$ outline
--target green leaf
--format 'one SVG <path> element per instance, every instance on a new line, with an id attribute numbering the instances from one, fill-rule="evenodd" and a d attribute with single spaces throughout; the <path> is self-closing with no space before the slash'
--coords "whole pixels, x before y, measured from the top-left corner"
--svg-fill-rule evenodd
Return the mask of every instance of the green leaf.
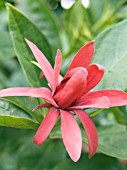
<path id="1" fill-rule="evenodd" d="M 18 169 L 24 169 L 22 168 L 29 170 L 44 170 L 50 169 L 56 166 L 56 165 L 64 160 L 66 156 L 66 151 L 63 144 L 60 140 L 54 140 L 50 141 L 48 140 L 40 147 L 38 147 L 31 142 L 32 140 L 33 139 L 29 138 L 30 140 L 18 150 L 17 155 L 18 159 L 17 164 Z"/>
<path id="2" fill-rule="evenodd" d="M 74 52 L 74 53 L 78 51 L 77 50 L 87 42 L 93 39 L 93 36 L 91 30 L 90 19 L 88 17 L 88 13 L 86 9 L 83 6 L 80 1 L 76 1 L 76 2 L 69 10 L 65 10 L 63 14 L 64 28 L 64 30 L 67 35 L 68 40 L 68 44 L 67 44 L 69 48 L 68 53 L 67 51 L 64 57 L 67 57 Z M 78 16 L 77 14 L 78 12 Z"/>
<path id="3" fill-rule="evenodd" d="M 93 63 L 98 63 L 105 67 L 105 74 L 103 79 L 100 83 L 98 88 L 104 89 L 109 88 L 122 89 L 122 90 L 127 88 L 127 75 L 126 77 L 127 69 L 126 65 L 127 61 L 127 47 L 126 49 L 127 43 L 127 20 L 125 20 L 116 25 L 112 27 L 111 27 L 103 32 L 98 36 L 95 39 L 95 54 L 93 59 Z"/>
<path id="4" fill-rule="evenodd" d="M 126 106 L 122 106 L 124 107 L 112 107 L 109 109 L 113 114 L 117 122 L 117 123 L 125 125 L 127 125 L 127 118 L 126 113 L 127 115 Z"/>
<path id="5" fill-rule="evenodd" d="M 13 97 L 7 97 L 3 99 L 11 103 L 24 111 L 24 112 L 37 121 L 41 123 L 42 122 L 42 118 L 40 114 L 39 116 L 36 112 L 33 112 L 28 108 L 24 106 L 24 105 L 26 101 L 23 102 L 23 99 L 22 97 L 22 100 L 21 100 L 21 97 L 20 100 L 16 97 L 14 98 L 15 97 L 11 98 Z M 19 101 L 18 102 L 17 99 L 19 100 Z M 20 101 L 22 101 L 21 103 Z"/>
<path id="6" fill-rule="evenodd" d="M 31 120 L 26 118 L 22 118 L 10 116 L 0 115 L 0 126 L 13 127 L 13 128 L 28 129 L 33 129 L 33 130 L 37 129 L 38 125 L 38 124 Z"/>
<path id="7" fill-rule="evenodd" d="M 32 144 L 32 136 L 34 136 L 34 132 L 30 130 L 21 129 L 21 130 L 19 129 L 3 127 L 0 127 L 0 153 L 1 151 L 0 158 L 0 169 L 3 170 L 17 170 L 17 153 L 20 148 L 25 144 L 26 144 L 27 141 L 31 141 Z"/>
<path id="8" fill-rule="evenodd" d="M 0 158 L 0 166 L 1 170 L 23 170 L 21 169 L 28 170 L 41 170 L 45 169 L 45 170 L 53 168 L 59 163 L 63 161 L 67 155 L 63 144 L 61 140 L 46 140 L 43 144 L 43 145 L 39 147 L 34 144 L 33 141 L 33 137 L 35 134 L 35 132 L 30 130 L 26 130 L 22 129 L 22 130 L 10 128 L 1 127 L 0 130 L 0 153 L 1 151 Z M 10 166 L 7 164 L 10 163 Z"/>
<path id="9" fill-rule="evenodd" d="M 99 140 L 98 147 L 98 151 L 99 151 L 107 155 L 127 160 L 127 129 L 125 125 L 123 125 L 115 124 L 117 125 L 107 126 L 100 127 L 97 129 L 98 133 Z M 56 127 L 56 130 L 55 127 L 50 135 L 50 138 L 53 139 L 59 139 L 61 138 L 61 134 L 60 127 Z M 84 129 L 82 129 L 83 138 L 83 142 L 86 143 L 87 143 L 87 138 L 86 138 Z"/>
<path id="10" fill-rule="evenodd" d="M 0 126 L 4 126 L 16 128 L 31 129 L 37 129 L 39 125 L 38 123 L 34 122 L 28 114 L 19 108 L 8 102 L 3 100 L 0 100 Z"/>
<path id="11" fill-rule="evenodd" d="M 104 0 L 98 1 L 100 0 L 90 0 L 90 8 L 88 8 L 89 11 L 92 19 L 94 22 L 94 23 L 98 21 L 104 14 L 103 15 L 105 5 L 108 3 Z M 109 4 L 109 1 L 108 2 Z"/>
<path id="12" fill-rule="evenodd" d="M 49 43 L 52 48 L 53 53 L 53 57 L 55 57 L 56 53 L 56 50 L 59 48 L 61 48 L 59 34 L 59 27 L 57 19 L 54 12 L 50 9 L 47 3 L 41 0 L 39 0 L 33 1 L 31 4 L 31 0 L 21 0 L 23 1 L 18 0 L 18 4 L 17 7 L 27 16 L 36 24 L 41 31 L 46 37 L 48 39 Z"/>
<path id="13" fill-rule="evenodd" d="M 26 43 L 24 39 L 25 37 L 30 40 L 37 45 L 40 49 L 45 55 L 46 57 L 50 59 L 51 62 L 52 58 L 52 57 L 50 45 L 48 43 L 46 38 L 45 37 L 34 24 L 30 21 L 14 7 L 12 5 L 8 4 L 7 7 L 9 18 L 9 23 L 10 31 L 15 49 L 16 54 L 24 72 L 31 86 L 40 87 L 44 81 L 40 80 L 39 74 L 40 76 L 40 70 L 30 62 L 32 61 L 36 60 L 35 59 L 31 51 Z"/>
<path id="14" fill-rule="evenodd" d="M 98 150 L 103 153 L 110 156 L 127 160 L 127 130 L 126 126 L 117 124 L 112 126 L 107 126 L 99 127 L 98 129 L 99 143 Z M 83 139 L 85 142 L 86 144 L 87 140 L 84 136 Z"/>
<path id="15" fill-rule="evenodd" d="M 91 159 L 89 159 L 87 155 L 83 155 L 83 153 L 79 161 L 75 163 L 68 159 L 66 159 L 62 162 L 59 164 L 54 168 L 51 170 L 77 170 L 75 169 L 84 170 L 111 170 L 111 169 L 118 170 L 124 170 L 122 166 L 116 159 L 112 158 L 109 157 L 101 154 L 97 154 Z"/>
<path id="16" fill-rule="evenodd" d="M 2 31 L 0 31 L 0 60 L 5 59 L 11 58 L 15 56 L 15 53 L 13 47 L 12 41 L 10 36 L 8 32 Z"/>
<path id="17" fill-rule="evenodd" d="M 5 88 L 6 84 L 6 83 L 8 80 L 7 76 L 1 71 L 1 68 L 0 71 L 0 89 Z"/>
<path id="18" fill-rule="evenodd" d="M 9 128 L 0 128 L 0 152 L 1 150 L 0 159 L 0 166 L 1 170 L 19 170 L 23 169 L 30 170 L 45 170 L 49 169 L 56 170 L 77 170 L 75 169 L 84 170 L 113 170 L 111 169 L 119 170 L 123 170 L 121 165 L 120 164 L 117 159 L 109 157 L 105 155 L 101 154 L 96 154 L 93 158 L 89 159 L 87 154 L 82 154 L 80 160 L 76 163 L 71 160 L 68 156 L 63 144 L 62 141 L 58 140 L 48 140 L 44 142 L 42 146 L 38 147 L 37 146 L 33 144 L 32 140 L 34 135 L 34 132 L 30 130 L 21 130 Z M 9 162 L 9 167 L 8 165 Z"/>

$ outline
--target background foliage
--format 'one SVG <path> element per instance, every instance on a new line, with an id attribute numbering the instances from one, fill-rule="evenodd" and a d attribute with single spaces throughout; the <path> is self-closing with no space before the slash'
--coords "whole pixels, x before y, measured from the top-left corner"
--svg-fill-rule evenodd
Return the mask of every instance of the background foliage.
<path id="1" fill-rule="evenodd" d="M 87 9 L 82 5 L 80 0 L 77 0 L 75 4 L 69 9 L 67 10 L 61 7 L 60 0 L 47 1 L 41 0 L 31 1 L 33 0 L 1 0 L 0 3 L 0 89 L 8 87 L 21 86 L 33 86 L 38 87 L 43 86 L 47 86 L 45 79 L 40 79 L 39 74 L 42 71 L 30 62 L 35 60 L 30 50 L 24 41 L 24 37 L 28 38 L 36 44 L 43 52 L 51 63 L 53 65 L 56 52 L 58 48 L 62 51 L 64 61 L 61 73 L 64 75 L 71 60 L 79 48 L 87 42 L 95 39 L 95 53 L 93 63 L 99 63 L 105 67 L 105 75 L 102 81 L 96 89 L 102 89 L 112 88 L 126 90 L 127 88 L 127 79 L 126 75 L 127 69 L 126 65 L 127 61 L 127 0 L 90 0 L 90 4 Z M 0 99 L 0 170 L 60 170 L 73 170 L 77 169 L 84 170 L 103 170 L 123 170 L 127 169 L 126 161 L 122 161 L 127 159 L 127 116 L 127 107 L 115 107 L 107 110 L 103 110 L 99 115 L 93 118 L 98 129 L 99 137 L 99 143 L 98 152 L 93 158 L 89 159 L 87 155 L 88 149 L 84 143 L 82 156 L 78 163 L 73 163 L 68 156 L 62 144 L 59 123 L 54 129 L 51 134 L 49 139 L 40 147 L 35 146 L 32 142 L 33 135 L 42 120 L 46 110 L 33 112 L 31 111 L 34 106 L 43 101 L 37 100 L 33 100 L 32 105 L 27 98 L 12 97 L 14 98 L 10 98 Z M 83 129 L 83 142 L 88 143 Z M 94 109 L 87 109 L 88 114 L 96 110 Z"/>

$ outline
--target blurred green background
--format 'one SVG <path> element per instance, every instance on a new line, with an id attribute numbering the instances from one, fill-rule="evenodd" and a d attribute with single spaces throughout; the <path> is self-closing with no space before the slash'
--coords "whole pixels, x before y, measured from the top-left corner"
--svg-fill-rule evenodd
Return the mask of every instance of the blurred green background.
<path id="1" fill-rule="evenodd" d="M 21 68 L 23 61 L 16 56 L 25 56 L 26 54 L 25 48 L 19 38 L 24 35 L 28 35 L 44 52 L 49 60 L 53 64 L 57 48 L 61 49 L 63 57 L 63 64 L 61 74 L 64 75 L 72 58 L 79 48 L 89 41 L 95 39 L 97 43 L 94 45 L 98 48 L 99 44 L 104 41 L 104 35 L 108 38 L 108 34 L 111 30 L 110 36 L 111 38 L 106 41 L 107 46 L 102 47 L 103 51 L 96 51 L 94 61 L 99 63 L 107 67 L 107 64 L 102 57 L 101 60 L 96 57 L 99 52 L 105 57 L 112 61 L 114 54 L 114 50 L 109 56 L 110 46 L 110 41 L 115 43 L 115 39 L 120 31 L 125 32 L 120 36 L 119 53 L 125 52 L 126 48 L 127 31 L 127 0 L 89 0 L 89 6 L 87 7 L 83 6 L 83 1 L 79 0 L 73 1 L 71 6 L 71 2 L 64 0 L 62 2 L 59 0 L 38 0 L 34 1 L 30 0 L 0 0 L 0 89 L 10 87 L 22 86 L 21 87 L 32 85 L 39 86 L 39 83 L 32 81 L 29 77 L 25 76 L 27 71 L 30 72 L 34 80 L 34 73 L 31 69 L 27 70 L 27 63 L 23 71 Z M 81 158 L 78 163 L 73 163 L 68 156 L 61 140 L 59 139 L 48 140 L 40 147 L 35 146 L 32 141 L 35 131 L 29 129 L 33 129 L 28 126 L 28 130 L 12 128 L 13 127 L 18 127 L 18 125 L 11 125 L 9 121 L 5 121 L 5 116 L 27 118 L 34 119 L 28 114 L 34 114 L 30 111 L 36 104 L 35 99 L 31 105 L 28 98 L 20 98 L 16 97 L 12 99 L 10 98 L 5 100 L 1 99 L 0 104 L 0 170 L 73 170 L 77 169 L 82 170 L 123 170 L 127 169 L 127 157 L 127 133 L 126 129 L 127 123 L 127 107 L 118 107 L 106 110 L 94 118 L 95 124 L 99 128 L 100 140 L 101 145 L 100 145 L 98 153 L 91 159 L 88 158 L 88 150 L 87 145 L 83 144 L 83 152 Z M 121 69 L 122 78 L 115 82 L 113 81 L 118 79 L 117 72 L 110 81 L 107 82 L 106 77 L 100 86 L 104 88 L 117 87 L 126 90 L 127 86 L 127 81 L 126 74 L 123 74 L 126 71 Z M 13 10 L 6 10 L 7 2 L 9 2 L 22 12 L 31 22 L 27 22 L 20 14 Z M 52 132 L 50 138 L 57 138 L 56 132 Z M 94 109 L 87 109 L 88 114 L 96 110 Z M 36 112 L 41 121 L 41 111 Z M 122 60 L 119 66 L 122 66 L 127 60 Z M 115 27 L 111 27 L 120 22 L 122 24 Z M 40 83 L 45 85 L 45 80 L 41 80 Z M 22 128 L 24 128 L 21 118 L 20 123 Z M 8 23 L 8 12 L 10 17 L 9 24 Z M 107 30 L 107 32 L 100 34 L 103 30 Z M 49 44 L 50 48 L 46 47 L 46 43 Z M 41 72 L 37 67 L 37 73 Z M 107 126 L 106 132 L 104 126 Z M 100 151 L 101 151 L 107 155 L 102 154 Z M 17 32 L 13 29 L 17 28 Z M 40 41 L 42 35 L 42 43 Z M 116 150 L 113 150 L 114 146 Z"/>

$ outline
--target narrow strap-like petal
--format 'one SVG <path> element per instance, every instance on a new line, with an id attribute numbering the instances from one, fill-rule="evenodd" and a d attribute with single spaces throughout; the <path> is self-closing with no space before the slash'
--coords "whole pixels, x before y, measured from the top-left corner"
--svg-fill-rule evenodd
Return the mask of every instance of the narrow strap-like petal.
<path id="1" fill-rule="evenodd" d="M 86 100 L 88 100 L 95 99 L 95 101 L 98 97 L 102 97 L 104 96 L 108 97 L 108 98 L 110 102 L 110 107 L 116 106 L 120 106 L 127 105 L 127 93 L 121 90 L 101 90 L 93 92 L 86 93 L 88 94 L 82 96 L 78 101 L 78 103 L 80 103 Z"/>
<path id="2" fill-rule="evenodd" d="M 86 132 L 87 137 L 88 139 L 89 153 L 89 157 L 92 157 L 96 152 L 98 145 L 98 136 L 95 125 L 94 124 L 92 120 L 87 114 L 85 111 L 81 110 L 77 110 L 79 109 L 75 110 L 74 111 L 81 121 L 83 125 Z"/>
<path id="3" fill-rule="evenodd" d="M 35 107 L 32 111 L 34 111 L 41 108 L 48 108 L 52 107 L 52 105 L 48 103 L 43 103 L 45 104 L 41 104 Z"/>
<path id="4" fill-rule="evenodd" d="M 97 64 L 92 64 L 94 65 L 91 65 L 87 67 L 88 75 L 87 80 L 86 93 L 96 86 L 101 80 L 104 74 L 104 69 L 101 65 Z"/>
<path id="5" fill-rule="evenodd" d="M 104 96 L 100 97 L 92 98 L 89 99 L 89 98 L 84 99 L 86 100 L 82 100 L 78 99 L 80 100 L 76 102 L 74 106 L 72 106 L 69 108 L 67 109 L 70 110 L 74 109 L 89 108 L 109 108 L 110 106 L 110 101 L 108 97 Z"/>
<path id="6" fill-rule="evenodd" d="M 25 38 L 26 41 L 30 48 L 32 52 L 39 64 L 45 76 L 51 87 L 52 89 L 53 85 L 53 73 L 54 71 L 51 65 L 44 55 L 37 47 L 37 46 Z"/>
<path id="7" fill-rule="evenodd" d="M 61 123 L 62 137 L 64 144 L 69 155 L 74 162 L 78 161 L 79 157 L 80 158 L 82 146 L 82 138 L 80 129 L 73 115 L 69 112 L 62 110 L 60 110 L 61 116 Z"/>
<path id="8" fill-rule="evenodd" d="M 46 140 L 54 126 L 59 116 L 59 111 L 57 109 L 53 108 L 52 107 L 46 115 L 44 119 L 38 129 L 34 137 L 33 141 L 35 144 L 39 146 Z"/>
<path id="9" fill-rule="evenodd" d="M 77 71 L 68 81 L 59 95 L 54 96 L 54 97 L 58 104 L 62 109 L 66 108 L 70 105 L 76 100 L 80 98 L 84 93 L 87 81 L 86 80 L 85 74 L 84 72 L 80 70 L 81 71 Z"/>
<path id="10" fill-rule="evenodd" d="M 45 100 L 50 103 L 57 107 L 57 105 L 52 97 L 51 91 L 47 88 L 40 88 L 24 87 L 18 87 L 14 88 L 9 88 L 1 90 L 0 91 L 0 97 L 4 97 L 15 96 L 28 96 L 32 97 L 41 98 L 44 100 Z"/>
<path id="11" fill-rule="evenodd" d="M 76 67 L 86 67 L 84 68 L 88 67 L 88 66 L 90 63 L 92 59 L 94 52 L 94 41 L 92 41 L 88 43 L 81 48 L 77 53 L 71 63 L 68 69 L 68 71 Z"/>
<path id="12" fill-rule="evenodd" d="M 62 63 L 62 55 L 60 50 L 58 50 L 56 56 L 54 69 L 53 78 L 53 90 L 52 94 L 54 94 L 55 91 L 57 86 L 59 85 L 59 75 Z"/>

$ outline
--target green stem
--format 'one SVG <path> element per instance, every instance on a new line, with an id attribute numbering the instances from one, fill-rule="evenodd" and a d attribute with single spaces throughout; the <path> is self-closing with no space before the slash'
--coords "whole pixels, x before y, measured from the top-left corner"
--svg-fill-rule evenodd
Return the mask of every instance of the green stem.
<path id="1" fill-rule="evenodd" d="M 104 110 L 104 108 L 100 109 L 94 112 L 90 113 L 90 115 L 88 116 L 92 117 L 96 116 Z"/>

